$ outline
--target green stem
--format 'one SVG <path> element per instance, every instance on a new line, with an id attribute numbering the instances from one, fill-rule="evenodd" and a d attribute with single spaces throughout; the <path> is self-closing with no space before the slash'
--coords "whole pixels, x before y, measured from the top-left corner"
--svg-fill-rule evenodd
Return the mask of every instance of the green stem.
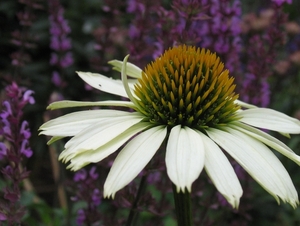
<path id="1" fill-rule="evenodd" d="M 126 226 L 129 226 L 133 225 L 134 220 L 136 215 L 136 209 L 138 205 L 138 203 L 140 199 L 143 192 L 144 192 L 146 183 L 145 184 L 146 179 L 146 175 L 142 176 L 137 193 L 136 197 L 132 205 L 129 215 L 127 219 Z"/>
<path id="2" fill-rule="evenodd" d="M 176 190 L 176 186 L 173 184 L 172 184 L 174 200 L 175 202 L 175 209 L 177 218 L 178 226 L 192 226 L 192 222 L 191 203 L 191 194 L 185 188 L 185 192 L 180 191 L 179 194 Z"/>

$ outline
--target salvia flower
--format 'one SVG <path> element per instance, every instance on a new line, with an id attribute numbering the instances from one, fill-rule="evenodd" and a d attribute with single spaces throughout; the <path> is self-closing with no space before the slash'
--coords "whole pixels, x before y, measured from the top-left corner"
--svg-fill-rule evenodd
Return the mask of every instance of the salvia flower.
<path id="1" fill-rule="evenodd" d="M 6 221 L 8 225 L 20 224 L 22 218 L 26 212 L 24 207 L 20 204 L 21 192 L 20 185 L 23 180 L 28 177 L 30 172 L 24 167 L 21 165 L 23 160 L 31 157 L 33 153 L 30 147 L 29 142 L 31 135 L 28 122 L 26 120 L 22 120 L 23 112 L 23 108 L 28 104 L 34 104 L 35 101 L 32 95 L 33 91 L 29 90 L 25 90 L 17 85 L 18 84 L 14 82 L 6 87 L 6 99 L 3 103 L 3 109 L 0 113 L 0 134 L 3 138 L 5 142 L 0 142 L 0 160 L 5 162 L 7 165 L 3 167 L 0 171 L 3 175 L 7 184 L 3 189 L 3 199 L 0 200 L 0 221 Z"/>
<path id="2" fill-rule="evenodd" d="M 76 187 L 76 195 L 71 199 L 74 201 L 85 201 L 87 205 L 87 207 L 82 209 L 77 210 L 77 225 L 84 225 L 84 223 L 89 223 L 99 221 L 99 213 L 97 207 L 100 205 L 101 201 L 101 194 L 95 183 L 98 178 L 98 174 L 96 171 L 96 167 L 92 167 L 89 171 L 89 173 L 87 170 L 83 169 L 80 170 L 75 174 L 73 179 L 75 183 Z"/>
<path id="3" fill-rule="evenodd" d="M 212 0 L 208 7 L 209 11 L 208 15 L 210 19 L 202 21 L 202 27 L 205 29 L 198 29 L 198 36 L 203 37 L 200 43 L 202 47 L 208 48 L 212 50 L 217 52 L 224 61 L 226 68 L 232 73 L 237 73 L 240 69 L 238 65 L 240 65 L 240 53 L 242 49 L 241 42 L 241 28 L 240 28 L 242 9 L 240 0 L 228 1 L 224 1 Z"/>
<path id="4" fill-rule="evenodd" d="M 105 92 L 128 98 L 128 101 L 103 101 L 95 102 L 61 101 L 50 104 L 48 108 L 53 109 L 84 106 L 119 106 L 131 108 L 133 112 L 128 111 L 105 109 L 82 111 L 65 115 L 45 123 L 41 127 L 41 134 L 53 136 L 49 143 L 66 136 L 73 137 L 65 144 L 65 149 L 60 155 L 59 159 L 65 162 L 70 162 L 69 169 L 77 170 L 90 163 L 100 161 L 116 151 L 126 143 L 114 161 L 104 185 L 104 197 L 114 197 L 115 193 L 132 181 L 141 171 L 158 151 L 162 143 L 166 140 L 165 162 L 168 176 L 177 188 L 177 192 L 191 192 L 192 183 L 197 179 L 204 168 L 217 189 L 233 207 L 237 208 L 242 194 L 242 188 L 231 164 L 222 150 L 223 149 L 243 167 L 258 183 L 278 201 L 282 200 L 289 203 L 295 208 L 298 203 L 298 195 L 288 173 L 276 156 L 269 148 L 272 148 L 300 165 L 300 157 L 282 142 L 255 127 L 276 131 L 286 135 L 300 133 L 300 121 L 284 114 L 268 108 L 261 108 L 239 101 L 235 89 L 234 80 L 216 55 L 208 50 L 184 45 L 171 48 L 153 62 L 147 65 L 144 71 L 132 64 L 127 62 L 128 55 L 123 62 L 115 60 L 110 62 L 116 70 L 121 71 L 122 81 L 109 78 L 102 75 L 86 72 L 78 72 L 79 76 L 91 86 Z M 133 78 L 129 79 L 127 75 Z"/>
<path id="5" fill-rule="evenodd" d="M 59 0 L 53 0 L 49 2 L 49 14 L 50 30 L 51 40 L 50 47 L 53 51 L 51 54 L 50 64 L 56 67 L 57 70 L 53 71 L 52 76 L 52 80 L 55 85 L 62 88 L 65 84 L 62 80 L 61 76 L 62 72 L 66 68 L 70 67 L 73 63 L 74 59 L 73 60 L 73 55 L 71 51 L 72 47 L 72 43 L 70 38 L 67 36 L 70 34 L 71 30 L 70 26 L 69 26 L 67 21 L 64 17 L 64 9 L 61 5 Z"/>

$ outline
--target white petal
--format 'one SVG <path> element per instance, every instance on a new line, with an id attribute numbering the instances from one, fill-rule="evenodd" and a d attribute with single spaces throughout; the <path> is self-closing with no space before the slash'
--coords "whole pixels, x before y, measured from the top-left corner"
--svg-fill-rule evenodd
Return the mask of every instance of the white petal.
<path id="1" fill-rule="evenodd" d="M 79 153 L 78 153 L 72 157 L 70 165 L 67 167 L 75 171 L 81 168 L 90 163 L 94 162 L 99 162 L 120 148 L 128 139 L 149 127 L 149 123 L 145 122 L 141 122 L 134 125 L 119 135 L 100 147 L 95 150 L 87 150 L 83 152 Z"/>
<path id="2" fill-rule="evenodd" d="M 253 109 L 248 109 L 243 111 L 237 112 L 238 116 L 242 117 L 239 121 L 243 122 L 250 125 L 261 128 L 267 129 L 284 133 L 296 134 L 300 133 L 300 121 L 294 118 L 288 116 L 280 112 L 271 109 L 263 108 L 251 108 Z"/>
<path id="3" fill-rule="evenodd" d="M 187 127 L 182 127 L 179 125 L 172 128 L 168 141 L 167 145 L 166 156 L 166 163 L 167 173 L 172 182 L 176 185 L 178 193 L 181 189 L 181 191 L 185 192 L 185 187 L 190 193 L 192 183 L 198 178 L 203 168 L 205 156 L 204 147 L 202 140 L 198 133 L 191 129 Z"/>
<path id="4" fill-rule="evenodd" d="M 137 66 L 129 62 L 128 61 L 126 67 L 127 75 L 128 75 L 135 78 L 141 78 L 142 74 L 142 69 L 141 69 Z M 119 72 L 121 72 L 123 65 L 123 61 L 115 60 L 111 60 L 113 61 L 109 61 L 108 63 L 114 66 L 113 69 Z"/>
<path id="5" fill-rule="evenodd" d="M 49 145 L 65 137 L 63 136 L 64 137 L 57 136 L 55 136 L 51 138 L 47 143 L 47 145 Z"/>
<path id="6" fill-rule="evenodd" d="M 90 110 L 71 113 L 57 118 L 49 121 L 43 124 L 39 129 L 43 131 L 39 133 L 50 136 L 63 136 L 61 137 L 69 136 L 73 136 L 75 135 L 87 127 L 94 124 L 99 122 L 108 118 L 112 118 L 123 116 L 130 115 L 131 113 L 124 111 L 102 109 L 98 110 Z"/>
<path id="7" fill-rule="evenodd" d="M 207 130 L 208 135 L 220 146 L 227 151 L 255 180 L 279 202 L 279 196 L 284 201 L 290 203 L 294 207 L 296 207 L 298 200 L 298 196 L 290 177 L 286 170 L 273 152 L 260 142 L 249 136 L 240 132 L 230 128 L 226 128 L 230 133 L 211 128 Z"/>
<path id="8" fill-rule="evenodd" d="M 90 126 L 83 130 L 67 142 L 65 146 L 65 150 L 61 153 L 59 158 L 65 161 L 69 161 L 73 157 L 78 154 L 87 150 L 95 150 L 105 144 L 119 135 L 135 124 L 139 122 L 144 118 L 139 115 L 134 114 L 130 115 L 116 118 L 109 118 L 105 120 Z"/>
<path id="9" fill-rule="evenodd" d="M 260 141 L 274 149 L 283 155 L 287 157 L 299 165 L 300 165 L 300 156 L 296 155 L 289 147 L 282 142 L 270 135 L 260 130 L 247 125 L 242 123 L 237 122 L 232 125 L 229 126 L 244 133 Z"/>
<path id="10" fill-rule="evenodd" d="M 60 101 L 51 103 L 47 108 L 47 109 L 52 110 L 64 108 L 77 107 L 97 106 L 115 106 L 126 107 L 135 109 L 135 104 L 129 101 L 101 101 L 95 102 L 77 101 L 73 101 L 67 100 L 65 101 Z"/>
<path id="11" fill-rule="evenodd" d="M 82 79 L 91 86 L 95 88 L 104 92 L 109 93 L 120 96 L 128 98 L 121 80 L 116 80 L 112 79 L 100 74 L 87 72 L 77 72 L 77 73 L 81 78 Z M 133 89 L 133 84 L 130 83 L 131 88 Z"/>
<path id="12" fill-rule="evenodd" d="M 158 126 L 147 130 L 132 139 L 122 150 L 118 155 L 113 164 L 104 185 L 104 197 L 108 197 L 112 196 L 114 198 L 116 192 L 120 190 L 134 179 L 142 170 L 148 163 L 152 158 L 161 145 L 165 138 L 167 133 L 167 128 L 162 126 Z"/>
<path id="13" fill-rule="evenodd" d="M 236 174 L 228 159 L 222 151 L 212 140 L 202 133 L 198 132 L 202 139 L 204 144 L 205 152 L 205 159 L 204 166 L 207 173 L 219 192 L 221 193 L 232 206 L 234 208 L 238 208 L 240 199 L 242 195 L 243 191 Z"/>
<path id="14" fill-rule="evenodd" d="M 242 107 L 247 108 L 257 108 L 257 106 L 244 102 L 240 100 L 235 100 L 234 102 Z"/>

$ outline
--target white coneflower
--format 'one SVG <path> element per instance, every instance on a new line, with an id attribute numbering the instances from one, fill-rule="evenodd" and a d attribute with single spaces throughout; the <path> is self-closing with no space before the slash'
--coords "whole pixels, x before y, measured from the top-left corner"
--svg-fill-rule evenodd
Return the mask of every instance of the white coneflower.
<path id="1" fill-rule="evenodd" d="M 99 74 L 78 72 L 79 76 L 90 85 L 102 91 L 129 98 L 129 101 L 111 101 L 89 102 L 63 101 L 53 103 L 47 108 L 52 109 L 80 106 L 120 106 L 132 108 L 134 112 L 104 109 L 77 112 L 69 114 L 47 122 L 41 126 L 41 134 L 53 136 L 51 142 L 66 136 L 73 137 L 65 144 L 65 149 L 60 155 L 59 159 L 70 163 L 69 168 L 77 170 L 90 163 L 101 161 L 129 141 L 119 153 L 114 162 L 109 173 L 104 186 L 104 195 L 114 197 L 115 193 L 132 181 L 141 171 L 153 157 L 165 139 L 167 139 L 165 159 L 168 176 L 175 185 L 178 192 L 190 192 L 192 183 L 197 179 L 204 168 L 218 190 L 233 207 L 237 208 L 242 194 L 242 189 L 238 179 L 229 161 L 221 149 L 225 150 L 234 159 L 268 192 L 279 202 L 280 198 L 294 207 L 298 204 L 298 195 L 287 171 L 269 147 L 281 153 L 300 165 L 300 157 L 282 142 L 255 127 L 276 131 L 283 134 L 300 134 L 300 122 L 284 114 L 271 109 L 255 107 L 237 100 L 238 95 L 234 93 L 234 79 L 230 77 L 219 57 L 207 50 L 194 47 L 180 46 L 169 49 L 160 57 L 148 65 L 144 71 L 134 65 L 127 62 L 127 56 L 123 62 L 114 60 L 110 62 L 122 75 L 122 81 L 114 80 Z M 128 75 L 136 79 L 127 79 Z"/>

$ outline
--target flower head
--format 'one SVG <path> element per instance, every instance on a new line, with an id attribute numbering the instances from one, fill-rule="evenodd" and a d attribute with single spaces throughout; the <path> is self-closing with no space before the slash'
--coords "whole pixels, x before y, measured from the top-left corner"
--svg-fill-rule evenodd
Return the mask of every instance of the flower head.
<path id="1" fill-rule="evenodd" d="M 122 81 L 111 79 L 99 74 L 78 72 L 79 76 L 91 86 L 100 90 L 130 99 L 126 101 L 105 101 L 93 102 L 61 101 L 50 104 L 49 109 L 79 106 L 121 106 L 134 109 L 134 112 L 104 109 L 77 112 L 69 114 L 47 122 L 41 126 L 41 134 L 53 136 L 49 143 L 66 136 L 71 136 L 59 158 L 65 162 L 70 161 L 69 169 L 77 170 L 92 162 L 98 162 L 110 155 L 127 142 L 116 158 L 107 177 L 104 187 L 104 195 L 114 197 L 115 193 L 132 181 L 149 162 L 165 140 L 167 141 L 165 157 L 167 172 L 170 179 L 176 186 L 178 191 L 191 191 L 191 185 L 197 179 L 204 168 L 218 190 L 232 206 L 237 208 L 242 194 L 242 189 L 234 170 L 222 149 L 232 157 L 267 191 L 279 202 L 279 198 L 295 207 L 298 203 L 298 195 L 289 175 L 281 163 L 269 147 L 274 149 L 300 165 L 300 158 L 288 147 L 280 141 L 255 127 L 277 131 L 285 135 L 300 133 L 300 122 L 296 119 L 271 109 L 256 107 L 237 100 L 238 95 L 234 93 L 235 86 L 234 81 L 216 55 L 207 50 L 188 46 L 179 46 L 170 49 L 146 67 L 144 71 L 132 64 L 127 62 L 128 55 L 123 62 L 115 60 L 110 62 L 116 70 L 121 72 Z"/>
<path id="2" fill-rule="evenodd" d="M 174 126 L 179 125 L 200 130 L 210 127 L 214 127 L 232 121 L 235 117 L 234 112 L 239 109 L 238 105 L 234 103 L 238 96 L 234 94 L 233 78 L 229 78 L 228 74 L 228 70 L 224 70 L 224 66 L 216 55 L 204 49 L 201 50 L 191 47 L 182 46 L 168 51 L 162 56 L 147 66 L 138 82 L 135 86 L 134 92 L 137 97 L 138 110 L 148 117 L 149 121 L 158 125 Z"/>

